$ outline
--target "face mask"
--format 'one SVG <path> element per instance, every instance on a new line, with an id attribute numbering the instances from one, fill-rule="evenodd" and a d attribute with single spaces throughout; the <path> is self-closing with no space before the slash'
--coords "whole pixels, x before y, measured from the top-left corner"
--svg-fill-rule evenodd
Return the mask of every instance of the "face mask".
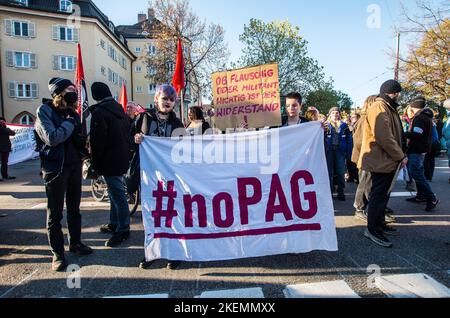
<path id="1" fill-rule="evenodd" d="M 67 104 L 73 104 L 77 102 L 78 100 L 78 94 L 75 92 L 69 92 L 65 94 L 64 99 Z"/>

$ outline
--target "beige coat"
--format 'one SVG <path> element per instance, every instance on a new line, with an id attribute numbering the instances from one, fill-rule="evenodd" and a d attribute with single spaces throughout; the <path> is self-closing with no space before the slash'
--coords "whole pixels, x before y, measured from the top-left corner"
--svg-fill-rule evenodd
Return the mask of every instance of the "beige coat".
<path id="1" fill-rule="evenodd" d="M 402 147 L 402 133 L 403 135 L 402 125 L 398 113 L 392 109 L 386 101 L 379 97 L 368 110 L 366 118 L 363 127 L 363 139 L 361 147 L 361 151 L 358 162 L 358 168 L 366 171 L 378 173 L 390 173 L 395 172 L 399 164 L 405 157 Z"/>
<path id="2" fill-rule="evenodd" d="M 364 124 L 366 120 L 366 115 L 361 115 L 361 117 L 355 125 L 353 131 L 353 146 L 352 157 L 351 159 L 353 163 L 358 164 L 359 159 L 362 145 L 363 134 L 364 130 Z"/>

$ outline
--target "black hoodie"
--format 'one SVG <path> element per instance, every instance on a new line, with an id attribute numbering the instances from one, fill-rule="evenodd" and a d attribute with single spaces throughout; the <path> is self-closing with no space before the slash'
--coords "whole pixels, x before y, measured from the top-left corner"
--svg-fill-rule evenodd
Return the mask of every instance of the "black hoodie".
<path id="1" fill-rule="evenodd" d="M 111 97 L 105 99 L 98 104 L 89 108 L 92 114 L 90 138 L 92 161 L 94 168 L 99 175 L 108 176 L 122 176 L 127 172 L 129 165 L 129 143 L 128 139 L 129 125 L 129 121 L 122 107 Z"/>
<path id="2" fill-rule="evenodd" d="M 404 134 L 408 140 L 408 147 L 407 154 L 422 154 L 427 153 L 431 151 L 432 141 L 432 133 L 433 119 L 434 115 L 431 109 L 426 108 L 415 115 L 410 130 Z"/>

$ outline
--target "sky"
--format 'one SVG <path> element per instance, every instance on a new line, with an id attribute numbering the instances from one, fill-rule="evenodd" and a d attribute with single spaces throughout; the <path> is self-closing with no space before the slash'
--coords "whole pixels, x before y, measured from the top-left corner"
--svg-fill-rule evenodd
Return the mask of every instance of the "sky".
<path id="1" fill-rule="evenodd" d="M 333 77 L 335 89 L 345 92 L 352 98 L 355 107 L 362 105 L 367 96 L 378 93 L 379 88 L 384 81 L 394 77 L 393 70 L 394 61 L 388 53 L 395 48 L 396 39 L 394 25 L 398 21 L 401 10 L 400 0 L 239 0 L 190 0 L 191 8 L 201 19 L 222 25 L 226 33 L 225 38 L 231 52 L 231 60 L 236 60 L 240 57 L 242 45 L 239 41 L 239 35 L 243 33 L 244 25 L 249 23 L 251 18 L 257 18 L 267 22 L 275 20 L 286 20 L 300 28 L 300 34 L 308 43 L 309 55 L 323 66 L 327 78 Z M 136 24 L 138 12 L 147 12 L 148 0 L 94 0 L 94 3 L 117 25 Z M 402 1 L 414 11 L 414 0 L 404 0 Z M 407 44 L 403 42 L 401 47 L 404 52 Z"/>

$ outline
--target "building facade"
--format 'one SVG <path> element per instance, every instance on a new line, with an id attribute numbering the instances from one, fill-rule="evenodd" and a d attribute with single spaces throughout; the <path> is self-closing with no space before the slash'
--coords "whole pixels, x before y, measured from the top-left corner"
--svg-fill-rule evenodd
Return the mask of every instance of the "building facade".
<path id="1" fill-rule="evenodd" d="M 133 65 L 136 57 L 129 48 L 126 39 L 106 16 L 89 0 L 70 1 L 66 0 L 0 0 L 0 111 L 7 121 L 22 124 L 33 124 L 37 108 L 41 105 L 43 98 L 50 98 L 48 88 L 48 79 L 54 77 L 62 77 L 75 81 L 77 43 L 81 45 L 86 83 L 88 90 L 90 105 L 94 102 L 90 93 L 90 85 L 96 81 L 106 82 L 115 98 L 119 97 L 122 84 L 126 84 L 128 96 L 133 96 Z"/>

